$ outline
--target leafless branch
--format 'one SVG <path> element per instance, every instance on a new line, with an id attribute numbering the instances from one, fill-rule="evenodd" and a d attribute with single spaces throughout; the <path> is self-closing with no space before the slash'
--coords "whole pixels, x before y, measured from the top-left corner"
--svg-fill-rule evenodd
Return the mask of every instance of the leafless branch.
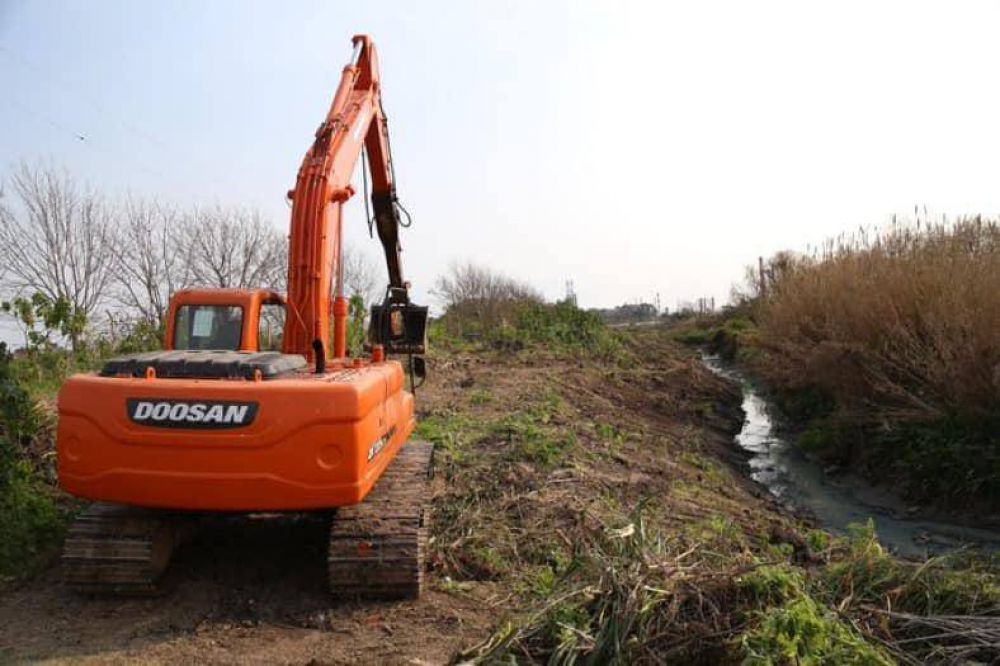
<path id="1" fill-rule="evenodd" d="M 65 299 L 89 318 L 105 298 L 112 279 L 119 246 L 117 211 L 93 190 L 80 188 L 67 172 L 50 167 L 22 163 L 9 178 L 14 201 L 0 201 L 0 262 L 5 268 L 2 286 L 9 292 L 39 292 L 52 299 Z"/>

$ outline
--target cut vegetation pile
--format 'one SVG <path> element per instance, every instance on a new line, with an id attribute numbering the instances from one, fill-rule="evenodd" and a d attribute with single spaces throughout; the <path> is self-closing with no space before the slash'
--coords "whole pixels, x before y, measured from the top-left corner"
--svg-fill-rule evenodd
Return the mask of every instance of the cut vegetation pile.
<path id="1" fill-rule="evenodd" d="M 841 540 L 794 524 L 743 479 L 730 437 L 739 426 L 737 390 L 712 375 L 665 330 L 646 330 L 617 333 L 621 351 L 611 359 L 579 347 L 553 352 L 536 345 L 520 351 L 444 351 L 435 361 L 442 381 L 425 394 L 419 435 L 436 443 L 437 488 L 432 548 L 434 570 L 441 589 L 482 602 L 502 617 L 491 636 L 455 658 L 484 663 L 885 663 L 991 657 L 1000 653 L 996 570 L 991 562 L 940 559 L 921 565 L 900 562 L 883 551 L 869 527 Z M 963 628 L 959 633 L 944 631 L 950 621 Z M 978 621 L 983 631 L 971 635 L 967 629 Z"/>

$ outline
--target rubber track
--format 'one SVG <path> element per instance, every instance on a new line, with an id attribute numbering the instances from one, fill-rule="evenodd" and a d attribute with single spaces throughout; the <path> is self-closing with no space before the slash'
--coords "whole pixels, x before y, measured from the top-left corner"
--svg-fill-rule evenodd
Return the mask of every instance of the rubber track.
<path id="1" fill-rule="evenodd" d="M 430 491 L 428 482 L 433 447 L 431 443 L 412 441 L 405 444 L 362 503 L 339 509 L 331 526 L 328 559 L 329 588 L 336 598 L 348 600 L 394 600 L 419 598 L 424 586 L 424 564 L 427 545 Z"/>
<path id="2" fill-rule="evenodd" d="M 158 582 L 168 565 L 174 548 L 178 541 L 178 533 L 174 524 L 176 517 L 168 513 L 97 502 L 80 515 L 70 528 L 63 547 L 62 562 L 64 582 L 74 591 L 84 593 L 147 596 L 159 593 Z"/>

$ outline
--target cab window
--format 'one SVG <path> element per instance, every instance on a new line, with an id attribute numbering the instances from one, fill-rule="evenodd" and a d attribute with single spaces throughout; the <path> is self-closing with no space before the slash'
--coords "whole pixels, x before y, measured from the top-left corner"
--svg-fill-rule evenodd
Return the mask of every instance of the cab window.
<path id="1" fill-rule="evenodd" d="M 174 349 L 208 350 L 238 350 L 240 346 L 243 317 L 243 309 L 238 306 L 212 305 L 183 305 L 177 309 L 175 324 Z"/>
<path id="2" fill-rule="evenodd" d="M 258 351 L 281 351 L 282 338 L 285 320 L 285 306 L 281 303 L 264 303 L 261 307 L 258 330 Z"/>

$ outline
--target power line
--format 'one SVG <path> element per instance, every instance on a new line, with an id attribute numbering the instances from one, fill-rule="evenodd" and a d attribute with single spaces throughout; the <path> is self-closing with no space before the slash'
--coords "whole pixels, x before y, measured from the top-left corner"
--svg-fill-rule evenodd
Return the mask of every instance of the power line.
<path id="1" fill-rule="evenodd" d="M 99 113 L 117 123 L 133 134 L 151 143 L 160 148 L 169 148 L 168 144 L 153 135 L 118 117 L 115 111 L 98 101 L 88 93 L 83 92 L 82 87 L 78 85 L 74 85 L 64 78 L 60 79 L 58 75 L 42 67 L 21 55 L 14 52 L 4 45 L 0 45 L 0 54 L 7 56 L 8 60 L 45 78 L 53 79 L 45 82 L 51 87 L 63 93 L 70 92 L 69 88 L 75 88 L 74 95 L 83 99 Z"/>
<path id="2" fill-rule="evenodd" d="M 154 145 L 159 151 L 172 149 L 171 144 L 161 140 L 152 134 L 118 117 L 115 111 L 98 101 L 88 93 L 82 93 L 80 85 L 74 85 L 63 77 L 60 82 L 58 75 L 23 56 L 12 51 L 8 46 L 0 44 L 0 55 L 6 56 L 7 60 L 39 76 L 42 80 L 53 79 L 46 82 L 49 87 L 61 93 L 81 98 L 102 116 L 118 124 L 132 134 Z M 36 112 L 9 95 L 5 98 L 26 114 L 40 118 L 52 126 L 71 135 L 77 140 L 115 160 L 124 159 L 145 173 L 165 182 L 179 182 L 167 177 L 161 172 L 138 159 L 131 153 L 124 158 L 113 150 L 94 141 L 93 137 L 81 131 L 74 130 L 64 123 L 57 121 L 47 114 Z M 225 184 L 216 177 L 210 176 L 206 179 L 222 190 Z"/>
<path id="3" fill-rule="evenodd" d="M 87 141 L 87 137 L 83 133 L 73 129 L 55 120 L 50 115 L 33 110 L 22 102 L 13 97 L 6 97 L 7 101 L 14 107 L 31 116 L 39 118 L 55 128 L 65 132 L 69 134 L 79 141 Z"/>
<path id="4" fill-rule="evenodd" d="M 95 142 L 88 136 L 56 120 L 49 115 L 35 110 L 13 97 L 7 97 L 8 102 L 15 108 L 32 117 L 40 119 L 55 128 L 71 136 L 89 149 L 98 151 L 116 160 L 122 159 L 109 149 Z M 162 173 L 137 160 L 133 157 L 127 158 L 138 169 L 162 181 L 170 180 Z"/>

